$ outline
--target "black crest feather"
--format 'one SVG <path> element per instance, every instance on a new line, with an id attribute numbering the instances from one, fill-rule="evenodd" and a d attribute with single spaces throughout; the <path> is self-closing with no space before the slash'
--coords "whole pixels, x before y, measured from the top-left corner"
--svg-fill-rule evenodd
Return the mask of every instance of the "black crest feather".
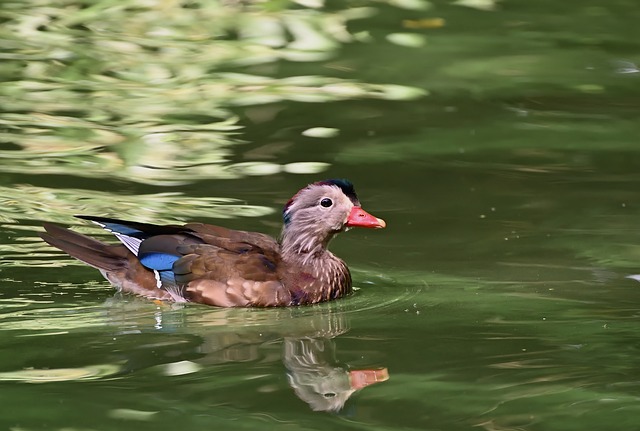
<path id="1" fill-rule="evenodd" d="M 349 180 L 345 179 L 328 179 L 330 180 L 321 181 L 314 184 L 319 185 L 331 185 L 339 187 L 347 197 L 348 197 L 353 201 L 357 201 L 357 197 L 354 186 Z"/>

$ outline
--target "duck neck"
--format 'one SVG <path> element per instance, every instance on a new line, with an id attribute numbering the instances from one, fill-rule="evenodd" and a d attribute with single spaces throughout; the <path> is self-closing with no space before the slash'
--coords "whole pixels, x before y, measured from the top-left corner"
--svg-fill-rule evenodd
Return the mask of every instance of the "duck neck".
<path id="1" fill-rule="evenodd" d="M 332 232 L 329 233 L 316 231 L 311 228 L 303 229 L 293 229 L 289 226 L 285 226 L 282 232 L 280 240 L 282 258 L 286 261 L 294 261 L 301 262 L 305 264 L 318 260 L 327 260 L 337 259 L 327 248 L 329 243 L 335 234 Z"/>

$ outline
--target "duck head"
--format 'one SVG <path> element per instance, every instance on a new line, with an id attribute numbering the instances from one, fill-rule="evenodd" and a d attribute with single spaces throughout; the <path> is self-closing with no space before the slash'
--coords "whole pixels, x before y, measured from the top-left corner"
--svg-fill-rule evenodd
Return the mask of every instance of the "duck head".
<path id="1" fill-rule="evenodd" d="M 377 228 L 383 228 L 387 225 L 383 220 L 373 216 L 362 209 L 354 188 L 349 181 L 342 179 L 332 179 L 311 184 L 301 190 L 288 201 L 283 210 L 284 224 L 281 237 L 281 242 L 284 254 L 292 252 L 305 254 L 325 251 L 329 242 L 335 235 L 352 227 Z"/>

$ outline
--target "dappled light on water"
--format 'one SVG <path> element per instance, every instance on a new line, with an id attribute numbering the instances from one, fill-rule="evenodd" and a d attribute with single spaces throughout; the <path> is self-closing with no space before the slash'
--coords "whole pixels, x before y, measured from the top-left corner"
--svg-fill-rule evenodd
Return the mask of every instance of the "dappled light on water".
<path id="1" fill-rule="evenodd" d="M 234 147 L 244 142 L 238 135 L 243 126 L 230 107 L 266 105 L 286 101 L 317 103 L 356 99 L 409 100 L 421 97 L 425 90 L 391 83 L 372 83 L 317 74 L 278 77 L 278 61 L 313 62 L 332 58 L 341 45 L 357 40 L 357 35 L 349 32 L 348 22 L 375 14 L 376 8 L 344 8 L 329 12 L 316 5 L 291 9 L 257 1 L 243 2 L 207 1 L 146 3 L 105 1 L 88 6 L 80 2 L 61 5 L 35 5 L 8 13 L 2 34 L 12 66 L 5 70 L 7 85 L 3 91 L 3 116 L 0 140 L 11 145 L 0 148 L 0 170 L 13 173 L 54 174 L 112 178 L 143 183 L 173 185 L 189 183 L 199 179 L 235 178 L 247 174 L 230 162 Z M 298 173 L 314 173 L 314 169 L 302 170 Z"/>

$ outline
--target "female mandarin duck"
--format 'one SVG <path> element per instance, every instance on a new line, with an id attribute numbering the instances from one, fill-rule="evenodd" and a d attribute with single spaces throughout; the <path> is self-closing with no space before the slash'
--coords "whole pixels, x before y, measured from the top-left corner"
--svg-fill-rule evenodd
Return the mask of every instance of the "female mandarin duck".
<path id="1" fill-rule="evenodd" d="M 161 300 L 180 302 L 194 302 L 223 307 L 262 307 L 312 304 L 339 298 L 350 293 L 352 289 L 352 280 L 346 264 L 326 248 L 335 235 L 351 227 L 384 228 L 386 222 L 369 214 L 361 208 L 353 186 L 349 181 L 334 179 L 311 184 L 299 191 L 285 206 L 283 212 L 284 224 L 279 242 L 265 234 L 235 230 L 199 223 L 161 226 L 92 216 L 77 216 L 91 221 L 112 232 L 122 244 L 111 245 L 49 223 L 44 224 L 46 232 L 40 235 L 47 243 L 100 270 L 104 277 L 119 290 Z"/>

